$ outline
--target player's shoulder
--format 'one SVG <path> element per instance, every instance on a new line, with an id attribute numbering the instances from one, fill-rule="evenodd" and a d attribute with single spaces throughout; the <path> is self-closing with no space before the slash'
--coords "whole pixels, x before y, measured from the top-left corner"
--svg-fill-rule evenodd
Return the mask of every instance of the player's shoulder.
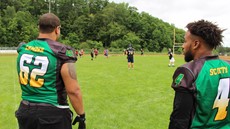
<path id="1" fill-rule="evenodd" d="M 26 44 L 26 42 L 20 42 L 17 47 L 17 49 L 18 49 L 22 48 L 20 47 Z"/>
<path id="2" fill-rule="evenodd" d="M 26 49 L 27 50 L 34 50 L 35 52 L 35 49 L 33 48 L 39 47 L 35 45 L 36 40 L 32 40 L 26 43 L 27 42 L 20 42 L 17 47 L 17 52 L 20 53 L 21 51 Z"/>
<path id="3" fill-rule="evenodd" d="M 214 56 L 210 56 L 208 57 L 203 57 L 187 63 L 180 66 L 175 70 L 173 77 L 173 81 L 172 86 L 174 89 L 179 87 L 183 87 L 188 89 L 190 90 L 194 90 L 194 88 L 192 84 L 194 83 L 200 73 L 202 69 L 205 65 L 206 61 L 216 60 L 220 60 L 218 57 Z"/>
<path id="4" fill-rule="evenodd" d="M 62 43 L 60 43 L 60 42 L 48 39 L 46 39 L 46 40 L 50 46 L 55 47 L 53 48 L 59 47 L 59 49 L 61 48 L 68 47 Z"/>
<path id="5" fill-rule="evenodd" d="M 190 71 L 195 77 L 196 77 L 204 66 L 204 64 L 208 61 L 216 60 L 220 61 L 222 59 L 219 59 L 219 57 L 215 55 L 213 56 L 207 56 L 194 60 L 180 66 L 181 69 Z"/>
<path id="6" fill-rule="evenodd" d="M 191 78 L 195 79 L 201 68 L 202 68 L 203 64 L 201 61 L 195 60 L 197 61 L 191 61 L 184 64 L 180 66 L 175 70 L 174 75 L 174 76 L 178 76 L 180 74 L 184 74 L 182 75 L 189 76 Z"/>
<path id="7" fill-rule="evenodd" d="M 57 57 L 63 60 L 66 60 L 67 62 L 67 60 L 75 62 L 77 59 L 75 51 L 75 49 L 70 46 L 68 46 L 62 43 L 48 39 L 46 40 L 49 45 L 50 49 L 54 52 Z"/>
<path id="8" fill-rule="evenodd" d="M 193 63 L 190 62 L 185 64 L 184 64 L 178 67 L 177 68 L 174 73 L 174 75 L 181 74 L 187 74 L 185 75 L 190 74 L 193 76 L 194 74 L 190 67 L 189 66 Z"/>
<path id="9" fill-rule="evenodd" d="M 195 77 L 193 72 L 187 67 L 185 66 L 187 65 L 183 65 L 179 67 L 175 70 L 173 77 L 173 81 L 171 87 L 175 90 L 179 88 L 180 90 L 180 88 L 184 88 L 190 90 L 190 91 L 194 91 L 194 89 L 193 85 L 192 85 L 195 80 Z"/>

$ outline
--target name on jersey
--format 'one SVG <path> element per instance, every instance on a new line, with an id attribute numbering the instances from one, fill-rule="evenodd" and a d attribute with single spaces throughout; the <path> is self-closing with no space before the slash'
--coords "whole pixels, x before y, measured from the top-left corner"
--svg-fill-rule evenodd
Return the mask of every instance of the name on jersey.
<path id="1" fill-rule="evenodd" d="M 35 47 L 26 45 L 26 50 L 28 50 L 36 52 L 44 52 L 44 48 L 40 47 Z"/>
<path id="2" fill-rule="evenodd" d="M 221 74 L 229 73 L 228 72 L 228 68 L 226 67 L 220 67 L 218 68 L 214 68 L 210 69 L 210 76 Z"/>

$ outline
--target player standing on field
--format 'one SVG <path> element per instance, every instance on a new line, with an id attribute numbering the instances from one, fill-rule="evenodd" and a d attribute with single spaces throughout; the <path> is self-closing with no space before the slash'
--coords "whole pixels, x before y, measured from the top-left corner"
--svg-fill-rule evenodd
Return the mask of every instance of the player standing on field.
<path id="1" fill-rule="evenodd" d="M 94 51 L 95 58 L 96 58 L 99 52 L 97 48 L 95 48 Z"/>
<path id="2" fill-rule="evenodd" d="M 129 46 L 126 50 L 127 57 L 128 63 L 128 69 L 132 68 L 133 70 L 134 66 L 134 49 L 130 43 Z"/>
<path id="3" fill-rule="evenodd" d="M 142 47 L 141 49 L 140 52 L 141 50 L 141 55 L 145 54 L 144 53 L 144 51 Z"/>
<path id="4" fill-rule="evenodd" d="M 213 49 L 221 45 L 223 36 L 222 35 L 223 30 L 222 30 L 216 25 L 208 21 L 200 20 L 201 21 L 194 22 L 187 24 L 187 31 L 184 37 L 185 41 L 182 47 L 184 55 L 185 61 L 189 63 L 179 66 L 174 73 L 173 78 L 172 87 L 175 91 L 175 95 L 174 99 L 173 110 L 170 119 L 169 129 L 230 129 L 230 107 L 229 103 L 230 87 L 230 66 L 229 62 L 219 59 L 219 57 L 212 54 Z"/>
<path id="5" fill-rule="evenodd" d="M 79 122 L 79 129 L 85 129 L 85 114 L 83 106 L 82 94 L 77 79 L 75 67 L 75 63 L 77 59 L 73 48 L 66 46 L 56 41 L 60 37 L 61 26 L 59 18 L 55 15 L 51 13 L 46 13 L 40 17 L 38 25 L 39 29 L 39 35 L 37 39 L 30 42 L 26 44 L 21 44 L 18 48 L 17 67 L 19 82 L 21 86 L 22 94 L 22 100 L 18 109 L 16 112 L 16 116 L 18 121 L 19 129 L 72 129 L 72 117 L 73 115 L 69 108 L 67 100 L 67 96 L 68 96 L 73 108 L 78 115 L 75 119 L 73 123 Z"/>
<path id="6" fill-rule="evenodd" d="M 169 62 L 168 66 L 171 67 L 171 66 L 174 67 L 174 64 L 175 60 L 173 56 L 173 54 L 170 48 L 169 47 L 168 54 L 169 58 Z"/>
<path id="7" fill-rule="evenodd" d="M 82 48 L 79 53 L 80 59 L 84 54 L 84 50 Z"/>
<path id="8" fill-rule="evenodd" d="M 105 55 L 108 59 L 108 49 L 105 49 L 104 52 L 104 57 Z"/>

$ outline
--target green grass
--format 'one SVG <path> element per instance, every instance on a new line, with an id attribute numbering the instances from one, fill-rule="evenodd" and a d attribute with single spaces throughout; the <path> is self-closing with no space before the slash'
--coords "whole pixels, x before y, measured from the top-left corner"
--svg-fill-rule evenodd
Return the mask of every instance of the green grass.
<path id="1" fill-rule="evenodd" d="M 111 55 L 108 59 L 101 55 L 95 60 L 91 61 L 89 55 L 85 55 L 77 60 L 76 66 L 78 79 L 82 89 L 87 122 L 87 129 L 167 129 L 169 121 L 169 117 L 172 110 L 172 105 L 174 94 L 174 90 L 170 87 L 172 80 L 172 76 L 176 67 L 167 67 L 169 61 L 167 55 L 151 55 L 145 56 L 135 55 L 135 65 L 133 70 L 128 70 L 126 56 L 122 55 Z M 16 72 L 16 56 L 0 56 L 0 70 L 1 72 L 0 77 L 1 81 L 0 92 L 0 129 L 16 129 L 18 128 L 16 119 L 14 113 L 18 106 L 19 105 L 21 92 L 18 82 Z M 176 56 L 176 66 L 183 64 L 183 56 Z M 73 129 L 77 129 L 76 124 Z"/>

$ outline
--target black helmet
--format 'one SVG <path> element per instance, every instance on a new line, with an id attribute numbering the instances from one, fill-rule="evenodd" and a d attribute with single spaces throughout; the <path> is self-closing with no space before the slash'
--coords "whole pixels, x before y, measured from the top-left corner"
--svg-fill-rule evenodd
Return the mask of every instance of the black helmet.
<path id="1" fill-rule="evenodd" d="M 129 47 L 132 47 L 132 44 L 130 42 Z"/>

